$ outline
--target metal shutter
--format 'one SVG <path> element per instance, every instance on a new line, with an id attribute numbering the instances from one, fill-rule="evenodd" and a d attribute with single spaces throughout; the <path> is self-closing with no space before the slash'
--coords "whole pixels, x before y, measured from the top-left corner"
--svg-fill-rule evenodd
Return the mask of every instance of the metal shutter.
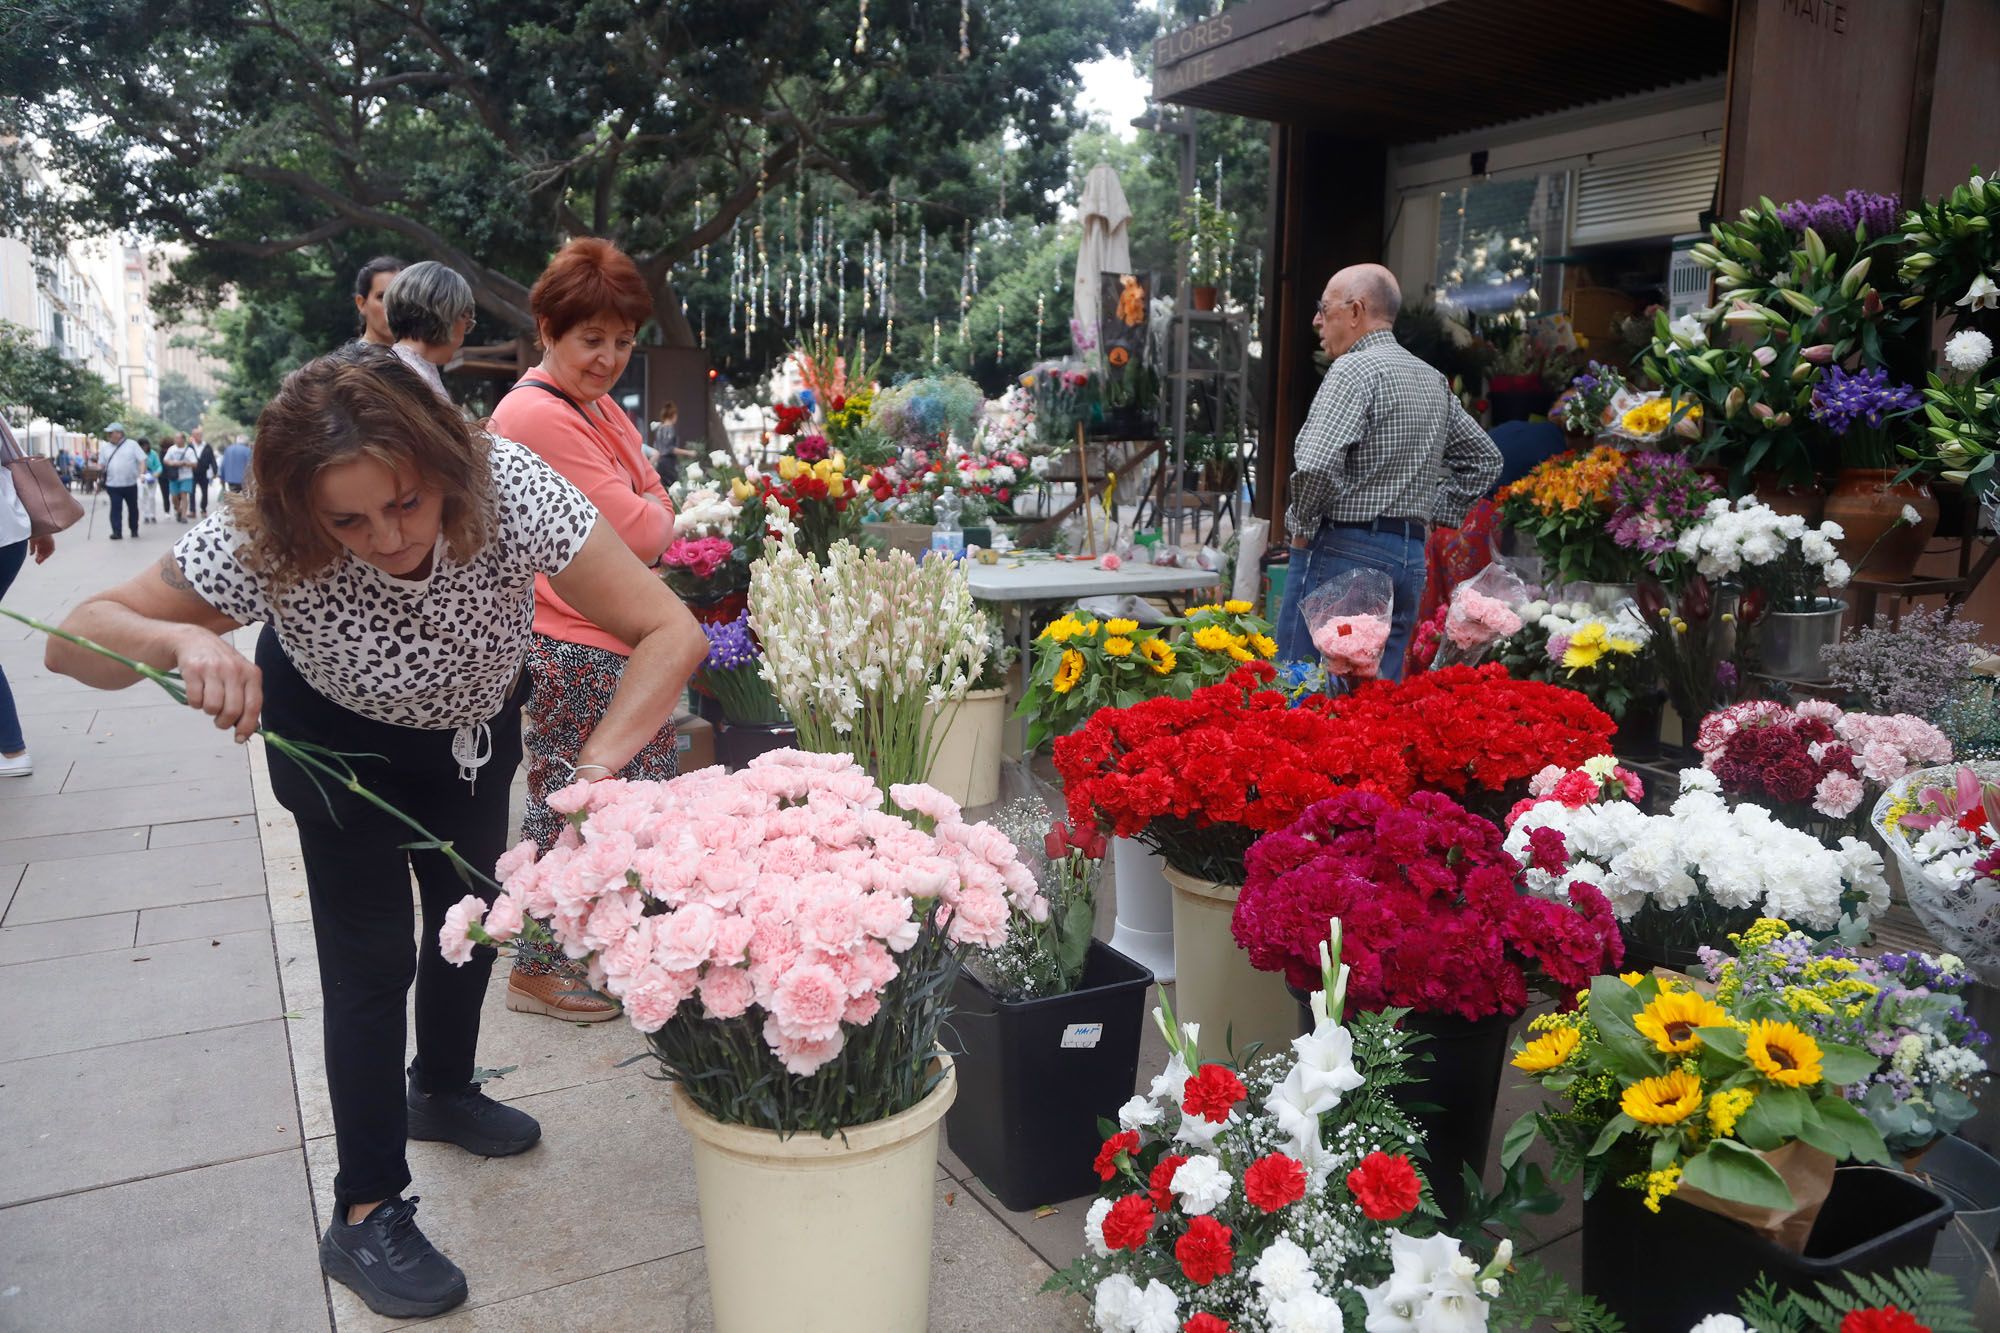
<path id="1" fill-rule="evenodd" d="M 1571 247 L 1664 238 L 1699 229 L 1698 215 L 1711 206 L 1720 167 L 1721 147 L 1709 146 L 1689 152 L 1645 161 L 1578 168 L 1573 196 L 1573 221 L 1569 243 Z"/>

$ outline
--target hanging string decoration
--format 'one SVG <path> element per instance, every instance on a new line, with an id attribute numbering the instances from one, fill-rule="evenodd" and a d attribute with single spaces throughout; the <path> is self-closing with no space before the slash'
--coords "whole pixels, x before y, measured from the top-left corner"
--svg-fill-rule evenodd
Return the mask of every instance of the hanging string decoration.
<path id="1" fill-rule="evenodd" d="M 959 54 L 960 63 L 968 62 L 970 53 L 969 35 L 970 0 L 961 0 L 960 38 L 961 44 Z"/>
<path id="2" fill-rule="evenodd" d="M 860 0 L 859 9 L 859 17 L 853 45 L 853 50 L 856 55 L 865 54 L 869 24 L 868 15 L 868 0 Z"/>
<path id="3" fill-rule="evenodd" d="M 1045 311 L 1045 294 L 1037 294 L 1034 360 L 1038 364 L 1042 359 L 1043 337 L 1043 326 Z"/>
<path id="4" fill-rule="evenodd" d="M 996 326 L 996 346 L 995 365 L 1000 364 L 1004 358 L 1004 346 L 1006 307 L 1004 301 L 997 304 L 999 322 Z"/>

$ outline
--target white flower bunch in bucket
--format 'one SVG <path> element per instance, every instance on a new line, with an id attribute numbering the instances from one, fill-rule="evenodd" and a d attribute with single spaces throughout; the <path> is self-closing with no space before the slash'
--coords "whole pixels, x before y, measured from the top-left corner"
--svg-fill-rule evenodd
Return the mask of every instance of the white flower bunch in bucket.
<path id="1" fill-rule="evenodd" d="M 798 728 L 800 747 L 814 752 L 851 754 L 884 785 L 923 782 L 958 702 L 978 677 L 987 652 L 986 628 L 961 565 L 949 559 L 917 560 L 907 552 L 863 550 L 846 541 L 835 543 L 823 568 L 797 548 L 788 516 L 778 509 L 769 516 L 775 536 L 751 571 L 750 621 L 764 648 L 763 675 Z"/>

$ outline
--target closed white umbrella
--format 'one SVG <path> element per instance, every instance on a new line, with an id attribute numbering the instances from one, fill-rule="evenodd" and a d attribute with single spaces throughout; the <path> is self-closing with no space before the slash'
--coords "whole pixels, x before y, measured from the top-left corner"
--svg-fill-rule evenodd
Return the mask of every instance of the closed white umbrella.
<path id="1" fill-rule="evenodd" d="M 1102 368 L 1101 309 L 1101 273 L 1108 272 L 1127 273 L 1131 265 L 1129 230 L 1131 212 L 1115 169 L 1101 162 L 1087 174 L 1077 208 L 1083 228 L 1073 287 L 1075 328 L 1081 330 L 1090 350 L 1078 347 L 1077 354 L 1096 368 Z"/>

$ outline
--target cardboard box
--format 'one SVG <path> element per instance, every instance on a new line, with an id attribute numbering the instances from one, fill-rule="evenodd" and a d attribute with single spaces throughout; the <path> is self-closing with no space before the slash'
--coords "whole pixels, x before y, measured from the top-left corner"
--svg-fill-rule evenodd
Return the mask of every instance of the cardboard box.
<path id="1" fill-rule="evenodd" d="M 714 728 L 707 720 L 691 714 L 685 714 L 674 719 L 675 741 L 680 772 L 684 773 L 717 765 Z"/>

